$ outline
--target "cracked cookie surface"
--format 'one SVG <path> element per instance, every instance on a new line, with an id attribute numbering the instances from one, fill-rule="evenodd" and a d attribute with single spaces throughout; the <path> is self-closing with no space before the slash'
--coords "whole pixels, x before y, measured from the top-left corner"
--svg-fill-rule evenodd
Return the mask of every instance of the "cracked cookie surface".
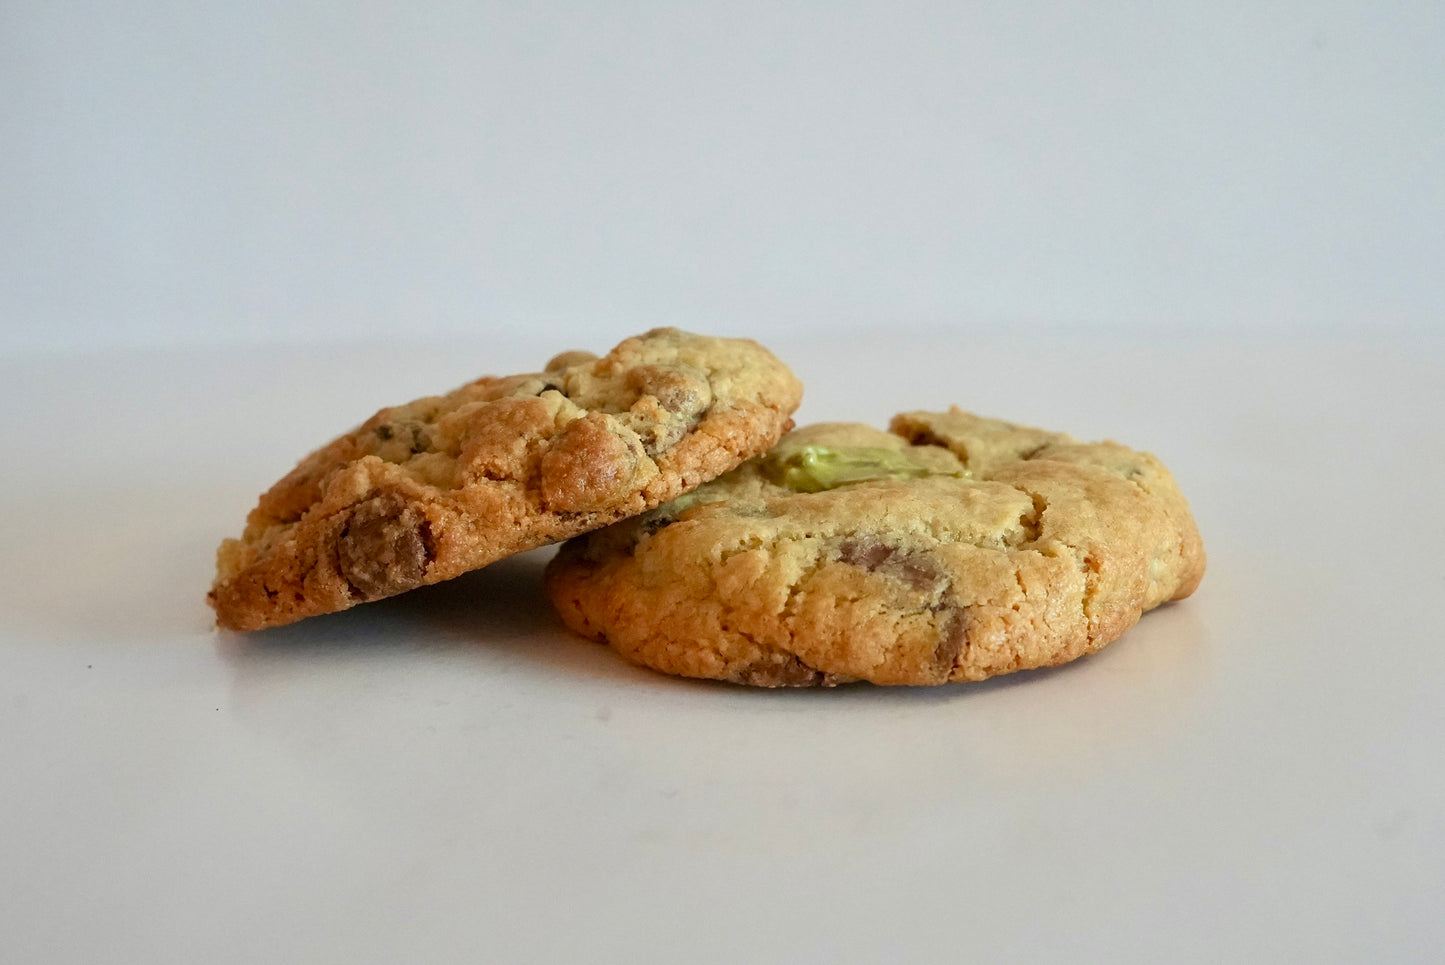
<path id="1" fill-rule="evenodd" d="M 218 553 L 218 575 L 208 598 L 222 627 L 244 631 L 284 624 L 458 576 L 508 555 L 564 539 L 630 517 L 677 496 L 767 450 L 788 428 L 801 396 L 801 383 L 769 352 L 752 341 L 698 336 L 661 328 L 626 341 L 601 359 L 583 351 L 559 354 L 541 373 L 479 379 L 447 394 L 381 410 L 360 426 L 311 454 L 260 498 L 240 539 L 225 540 Z"/>
<path id="2" fill-rule="evenodd" d="M 1152 607 L 1193 593 L 1204 573 L 1204 550 L 1188 506 L 1167 469 L 1153 456 L 1110 442 L 1082 444 L 1068 436 L 953 411 L 908 413 L 895 417 L 888 432 L 857 424 L 815 424 L 787 434 L 773 451 L 669 504 L 565 544 L 547 570 L 547 592 L 567 625 L 579 634 L 607 642 L 630 660 L 664 672 L 767 687 L 826 686 L 853 681 L 916 685 L 971 680 L 1074 660 L 1114 640 Z"/>

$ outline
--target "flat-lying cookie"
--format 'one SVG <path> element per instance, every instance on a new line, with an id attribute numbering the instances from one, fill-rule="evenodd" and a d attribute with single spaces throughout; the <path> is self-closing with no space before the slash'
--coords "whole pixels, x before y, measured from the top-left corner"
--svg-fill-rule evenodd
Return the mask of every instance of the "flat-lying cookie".
<path id="1" fill-rule="evenodd" d="M 1191 594 L 1203 576 L 1204 552 L 1194 521 L 1170 474 L 1155 458 L 1112 442 L 1084 444 L 1065 436 L 953 411 L 904 413 L 893 420 L 891 434 L 860 425 L 822 423 L 789 433 L 772 452 L 654 511 L 566 543 L 547 570 L 548 593 L 569 628 L 608 643 L 630 660 L 669 673 L 762 686 L 826 686 L 860 679 L 880 684 L 940 684 L 1067 662 L 1098 649 L 1124 632 L 1148 609 Z"/>
<path id="2" fill-rule="evenodd" d="M 699 337 L 669 328 L 627 340 L 601 359 L 586 353 L 563 353 L 538 374 L 482 378 L 448 394 L 382 410 L 359 427 L 312 454 L 262 496 L 240 540 L 225 540 L 218 553 L 218 576 L 208 598 L 222 627 L 245 631 L 283 624 L 448 579 L 512 554 L 583 533 L 657 506 L 765 451 L 788 429 L 802 393 L 799 381 L 774 355 L 752 341 Z"/>

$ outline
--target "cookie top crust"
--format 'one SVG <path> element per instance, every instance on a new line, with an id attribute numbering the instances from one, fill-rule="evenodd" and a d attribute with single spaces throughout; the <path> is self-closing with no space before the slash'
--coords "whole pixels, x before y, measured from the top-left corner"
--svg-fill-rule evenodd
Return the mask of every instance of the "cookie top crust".
<path id="1" fill-rule="evenodd" d="M 244 631 L 279 625 L 445 580 L 512 554 L 563 539 L 624 519 L 688 491 L 768 449 L 790 426 L 802 386 L 784 363 L 753 341 L 696 336 L 674 329 L 658 329 L 625 341 L 603 357 L 572 351 L 555 357 L 542 372 L 477 380 L 448 393 L 381 410 L 360 426 L 311 454 L 262 496 L 240 539 L 227 539 L 218 550 L 217 577 L 208 597 L 221 627 Z"/>
<path id="2" fill-rule="evenodd" d="M 1164 465 L 1152 456 L 1112 442 L 1082 443 L 1066 435 L 979 417 L 956 409 L 944 413 L 910 412 L 895 417 L 888 432 L 857 424 L 816 424 L 791 432 L 768 454 L 649 513 L 567 543 L 547 569 L 548 593 L 569 628 L 608 643 L 632 660 L 665 672 L 768 687 L 832 685 L 855 680 L 886 684 L 940 684 L 1062 663 L 1098 649 L 1124 632 L 1146 610 L 1192 593 L 1205 571 L 1203 547 L 1186 502 Z"/>

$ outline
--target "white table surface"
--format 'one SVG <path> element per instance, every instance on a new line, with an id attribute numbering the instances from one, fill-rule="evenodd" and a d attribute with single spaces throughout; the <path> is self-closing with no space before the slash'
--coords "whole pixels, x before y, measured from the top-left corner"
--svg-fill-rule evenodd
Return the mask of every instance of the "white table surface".
<path id="1" fill-rule="evenodd" d="M 565 633 L 538 589 L 544 550 L 399 598 L 252 637 L 214 632 L 204 600 L 216 542 L 237 532 L 256 495 L 306 451 L 380 407 L 487 372 L 531 369 L 557 348 L 536 337 L 511 344 L 19 355 L 0 361 L 4 471 L 0 478 L 0 956 L 10 961 L 736 961 L 1115 960 L 1430 961 L 1445 949 L 1445 619 L 1445 340 L 969 339 L 955 334 L 775 344 L 808 385 L 799 420 L 858 419 L 882 425 L 895 410 L 954 404 L 1087 437 L 1111 436 L 1161 455 L 1192 500 L 1211 560 L 1196 596 L 1153 613 L 1103 653 L 1062 669 L 928 691 L 854 686 L 823 692 L 765 692 L 663 678 Z"/>

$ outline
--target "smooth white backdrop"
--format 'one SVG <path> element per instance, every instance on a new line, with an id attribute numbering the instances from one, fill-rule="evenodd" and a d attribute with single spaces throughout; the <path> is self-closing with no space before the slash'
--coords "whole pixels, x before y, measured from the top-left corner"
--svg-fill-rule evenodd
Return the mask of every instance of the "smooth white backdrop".
<path id="1" fill-rule="evenodd" d="M 600 346 L 657 324 L 766 336 L 913 327 L 979 331 L 1309 332 L 1435 330 L 1445 299 L 1445 10 L 1439 3 L 852 3 L 826 4 L 159 2 L 132 4 L 11 0 L 0 7 L 0 311 L 4 349 L 284 340 L 319 341 L 503 335 L 523 328 Z"/>

